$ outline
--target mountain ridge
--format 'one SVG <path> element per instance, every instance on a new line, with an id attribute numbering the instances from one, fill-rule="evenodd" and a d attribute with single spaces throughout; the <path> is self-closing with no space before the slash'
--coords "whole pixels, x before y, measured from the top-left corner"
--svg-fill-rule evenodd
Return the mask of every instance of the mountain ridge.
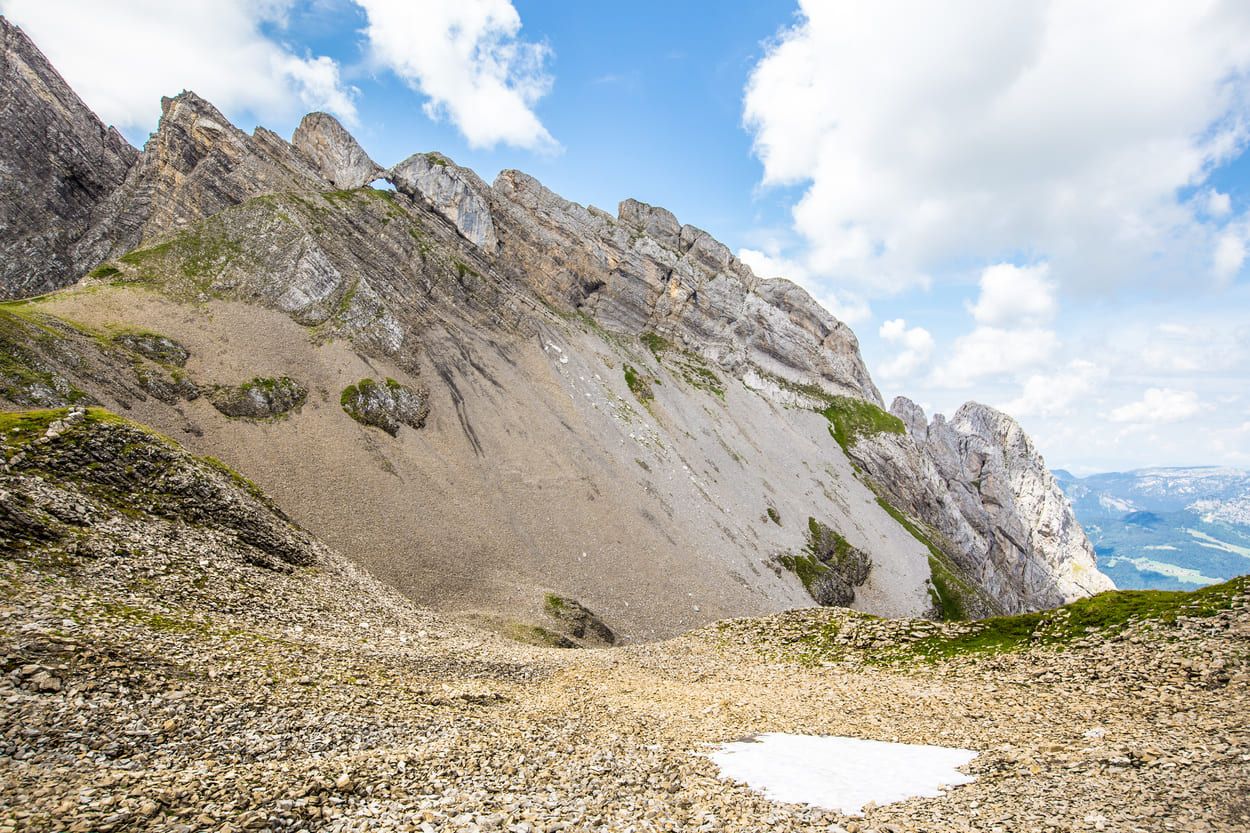
<path id="1" fill-rule="evenodd" d="M 1059 481 L 1109 571 L 1113 572 L 1118 583 L 1131 588 L 1186 589 L 1212 583 L 1248 572 L 1250 554 L 1250 472 L 1230 467 L 1213 466 L 1151 467 L 1123 472 L 1105 472 L 1078 478 L 1068 475 Z"/>
<path id="2" fill-rule="evenodd" d="M 615 215 L 566 201 L 524 173 L 504 170 L 491 186 L 439 153 L 419 153 L 383 171 L 330 115 L 309 114 L 290 142 L 260 127 L 249 137 L 193 92 L 163 100 L 161 123 L 121 183 L 94 207 L 89 249 L 107 251 L 87 276 L 67 267 L 58 282 L 71 288 L 31 303 L 19 319 L 51 315 L 56 331 L 101 334 L 144 328 L 185 346 L 191 359 L 177 375 L 200 388 L 290 377 L 312 393 L 302 405 L 267 422 L 231 419 L 197 396 L 138 396 L 144 385 L 102 385 L 73 370 L 94 347 L 48 349 L 48 327 L 13 329 L 13 355 L 39 355 L 38 377 L 71 379 L 99 402 L 126 410 L 247 472 L 316 533 L 414 597 L 467 610 L 533 610 L 548 590 L 580 599 L 630 636 L 662 635 L 722 616 L 766 612 L 810 601 L 802 580 L 784 569 L 783 557 L 808 547 L 806 518 L 825 526 L 871 557 L 873 565 L 853 604 L 887 615 L 1012 612 L 1060 603 L 1102 588 L 1087 541 L 1043 477 L 1040 457 L 1011 418 L 976 405 L 922 432 L 914 414 L 889 415 L 864 364 L 853 332 L 786 279 L 759 279 L 720 242 L 661 208 L 625 199 Z M 395 379 L 429 407 L 423 426 L 381 441 L 338 409 L 339 394 L 364 379 Z M 989 459 L 996 510 L 970 485 Z M 444 552 L 460 552 L 463 571 L 448 574 Z M 370 514 L 333 498 L 355 494 Z M 389 180 L 395 191 L 369 188 L 375 176 Z M 811 570 L 837 569 L 824 553 Z"/>

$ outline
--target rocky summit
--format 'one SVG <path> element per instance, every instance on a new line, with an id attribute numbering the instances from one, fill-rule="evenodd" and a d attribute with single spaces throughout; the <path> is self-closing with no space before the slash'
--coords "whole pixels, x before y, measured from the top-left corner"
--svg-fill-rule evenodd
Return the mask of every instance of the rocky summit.
<path id="1" fill-rule="evenodd" d="M 628 198 L 613 213 L 565 200 L 519 170 L 486 181 L 439 152 L 419 152 L 385 169 L 329 114 L 310 113 L 289 141 L 261 127 L 248 135 L 192 91 L 163 99 L 160 126 L 140 151 L 100 123 L 23 33 L 5 20 L 0 159 L 4 172 L 0 322 L 0 635 L 3 645 L 0 830 L 891 830 L 1234 829 L 1246 823 L 1247 587 L 1236 581 L 1191 594 L 1118 594 L 1099 570 L 1089 541 L 1029 437 L 1010 416 L 975 402 L 931 419 L 903 397 L 886 409 L 850 330 L 789 280 L 758 276 L 712 236 L 661 208 Z M 717 776 L 708 745 L 775 731 L 846 735 L 974 749 L 973 782 L 935 798 L 867 808 L 863 819 L 777 802 Z"/>

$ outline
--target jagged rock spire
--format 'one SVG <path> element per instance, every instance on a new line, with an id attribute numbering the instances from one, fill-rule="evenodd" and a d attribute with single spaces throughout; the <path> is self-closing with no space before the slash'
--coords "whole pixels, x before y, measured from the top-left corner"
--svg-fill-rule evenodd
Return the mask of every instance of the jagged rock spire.
<path id="1" fill-rule="evenodd" d="M 75 244 L 87 232 L 101 203 L 121 184 L 139 155 L 114 128 L 106 126 L 72 90 L 22 30 L 0 16 L 0 121 L 4 126 L 0 138 L 0 299 L 39 294 L 70 283 L 94 263 L 74 252 Z"/>
<path id="2" fill-rule="evenodd" d="M 324 178 L 339 189 L 351 189 L 363 187 L 379 177 L 384 170 L 369 157 L 353 136 L 332 116 L 323 112 L 314 112 L 306 115 L 293 134 L 292 144 L 314 164 Z"/>

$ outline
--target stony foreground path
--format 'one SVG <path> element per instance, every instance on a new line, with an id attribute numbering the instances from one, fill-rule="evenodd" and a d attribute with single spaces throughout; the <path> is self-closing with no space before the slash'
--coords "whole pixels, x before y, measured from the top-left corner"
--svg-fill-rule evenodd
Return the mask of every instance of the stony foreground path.
<path id="1" fill-rule="evenodd" d="M 941 625 L 823 609 L 721 623 L 670 641 L 601 650 L 563 650 L 522 645 L 416 607 L 307 536 L 240 477 L 126 424 L 82 415 L 63 422 L 15 421 L 5 435 L 9 453 L 0 478 L 0 831 L 26 831 L 602 831 L 1246 831 L 1250 824 L 1250 583 L 1241 579 L 1182 608 L 1143 607 L 1118 621 L 1100 604 L 994 625 Z M 722 780 L 706 754 L 713 744 L 778 730 L 970 748 L 980 753 L 966 769 L 978 779 L 938 797 L 869 808 L 862 819 L 767 800 L 741 784 Z"/>
<path id="2" fill-rule="evenodd" d="M 1247 664 L 1250 624 L 1243 597 L 1240 609 L 1070 647 L 881 667 L 870 660 L 898 627 L 838 611 L 801 612 L 769 620 L 739 620 L 665 643 L 599 651 L 562 651 L 511 644 L 412 608 L 342 564 L 281 574 L 216 561 L 196 582 L 183 572 L 200 553 L 173 537 L 159 561 L 114 554 L 78 565 L 5 560 L 0 626 L 6 675 L 1 679 L 0 830 L 127 830 L 616 830 L 985 830 L 1245 830 L 1250 823 L 1250 733 Z M 742 785 L 719 780 L 706 745 L 765 731 L 821 733 L 966 747 L 981 752 L 969 769 L 979 779 L 944 796 L 871 809 L 862 820 L 764 800 Z M 801 638 L 831 621 L 841 623 L 844 657 L 814 663 Z"/>

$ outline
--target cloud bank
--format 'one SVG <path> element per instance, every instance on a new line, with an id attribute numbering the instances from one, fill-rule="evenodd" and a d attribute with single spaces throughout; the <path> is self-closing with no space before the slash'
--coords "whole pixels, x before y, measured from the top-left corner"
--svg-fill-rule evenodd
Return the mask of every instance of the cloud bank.
<path id="1" fill-rule="evenodd" d="M 1215 166 L 1244 149 L 1250 134 L 1247 76 L 1250 71 L 1250 4 L 1239 2 L 1175 3 L 1158 0 L 1119 0 L 1092 5 L 1078 0 L 990 3 L 967 0 L 928 5 L 890 0 L 874 3 L 803 1 L 799 22 L 779 35 L 755 68 L 745 92 L 744 122 L 752 133 L 765 184 L 806 184 L 806 191 L 793 210 L 794 227 L 806 243 L 800 257 L 809 271 L 882 294 L 921 285 L 958 262 L 1045 259 L 1060 284 L 1191 283 L 1197 275 L 1224 282 L 1245 266 L 1245 228 L 1225 229 L 1227 206 L 1218 196 L 1191 193 Z"/>
<path id="2" fill-rule="evenodd" d="M 160 98 L 189 88 L 230 114 L 247 112 L 272 118 L 289 116 L 312 110 L 328 110 L 349 124 L 356 123 L 355 90 L 341 80 L 339 64 L 329 58 L 297 53 L 266 33 L 266 29 L 281 30 L 295 0 L 180 0 L 176 3 L 157 0 L 112 0 L 104 7 L 92 0 L 1 0 L 0 10 L 28 33 L 76 91 L 105 121 L 128 131 L 153 131 L 160 115 Z"/>

